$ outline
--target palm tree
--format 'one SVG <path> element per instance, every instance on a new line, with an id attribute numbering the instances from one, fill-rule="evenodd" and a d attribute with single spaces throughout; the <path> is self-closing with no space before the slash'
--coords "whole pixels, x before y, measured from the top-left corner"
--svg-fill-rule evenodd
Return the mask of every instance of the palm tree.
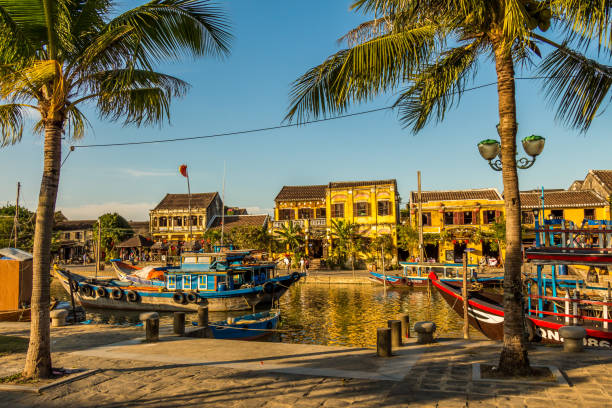
<path id="1" fill-rule="evenodd" d="M 80 108 L 86 102 L 96 107 L 102 119 L 123 121 L 125 125 L 160 124 L 169 118 L 171 99 L 186 94 L 189 85 L 177 78 L 154 71 L 155 64 L 179 58 L 184 55 L 221 57 L 228 54 L 230 36 L 226 17 L 220 9 L 206 0 L 154 0 L 110 18 L 114 5 L 113 0 L 0 0 L 0 97 L 5 104 L 0 105 L 1 145 L 18 143 L 22 139 L 26 109 L 40 112 L 40 119 L 34 129 L 44 134 L 44 164 L 37 212 L 33 252 L 33 278 L 31 335 L 24 373 L 24 377 L 48 377 L 51 373 L 49 317 L 49 289 L 50 249 L 54 212 L 59 181 L 62 137 L 78 139 L 84 135 L 88 122 Z"/>
<path id="2" fill-rule="evenodd" d="M 457 104 L 469 81 L 475 78 L 479 59 L 492 56 L 496 70 L 505 203 L 507 248 L 504 285 L 504 341 L 498 368 L 506 374 L 530 371 L 527 353 L 523 339 L 524 323 L 522 304 L 520 202 L 516 160 L 516 133 L 515 64 L 535 69 L 544 79 L 542 83 L 547 96 L 557 107 L 557 117 L 573 127 L 586 131 L 605 101 L 612 82 L 612 68 L 597 60 L 587 58 L 584 53 L 594 54 L 597 59 L 608 59 L 612 53 L 611 13 L 609 1 L 570 0 L 354 0 L 353 8 L 376 17 L 357 27 L 341 39 L 348 43 L 348 47 L 327 58 L 322 64 L 309 70 L 293 84 L 292 99 L 287 119 L 301 121 L 346 111 L 353 102 L 362 102 L 406 84 L 395 104 L 403 124 L 416 133 L 431 120 L 441 121 L 448 109 Z M 556 36 L 565 38 L 559 43 L 544 34 L 551 26 L 552 20 Z M 542 43 L 554 50 L 540 60 Z"/>
<path id="3" fill-rule="evenodd" d="M 341 258 L 348 256 L 351 262 L 353 277 L 355 273 L 355 260 L 359 252 L 364 249 L 363 241 L 359 233 L 359 228 L 358 224 L 349 221 L 332 219 L 332 226 L 331 231 L 336 250 L 341 256 Z"/>
<path id="4" fill-rule="evenodd" d="M 284 224 L 283 224 L 281 228 L 275 231 L 278 240 L 289 250 L 294 253 L 294 258 L 299 259 L 299 256 L 301 256 L 302 250 L 304 243 L 304 234 L 300 226 L 290 221 Z"/>

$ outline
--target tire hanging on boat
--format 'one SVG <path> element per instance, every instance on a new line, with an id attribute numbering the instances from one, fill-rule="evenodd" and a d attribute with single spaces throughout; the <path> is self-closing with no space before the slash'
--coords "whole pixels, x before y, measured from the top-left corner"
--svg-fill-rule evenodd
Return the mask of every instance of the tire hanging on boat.
<path id="1" fill-rule="evenodd" d="M 86 284 L 85 284 L 80 287 L 80 289 L 81 293 L 86 296 L 90 297 L 94 297 L 94 293 L 93 289 L 90 285 Z"/>
<path id="2" fill-rule="evenodd" d="M 188 292 L 185 296 L 186 301 L 189 303 L 196 303 L 198 299 L 198 297 L 196 293 L 192 292 Z"/>
<path id="3" fill-rule="evenodd" d="M 97 287 L 95 291 L 97 297 L 101 298 L 105 298 L 108 294 L 105 288 L 101 287 Z"/>
<path id="4" fill-rule="evenodd" d="M 120 300 L 122 299 L 124 294 L 122 290 L 118 288 L 114 288 L 111 292 L 111 297 L 115 300 Z"/>
<path id="5" fill-rule="evenodd" d="M 182 304 L 186 303 L 185 302 L 185 295 L 181 292 L 175 292 L 173 295 L 173 299 L 175 303 Z"/>
<path id="6" fill-rule="evenodd" d="M 130 302 L 134 303 L 139 301 L 140 300 L 140 296 L 139 295 L 136 291 L 132 290 L 128 290 L 126 294 L 126 298 L 128 302 Z"/>

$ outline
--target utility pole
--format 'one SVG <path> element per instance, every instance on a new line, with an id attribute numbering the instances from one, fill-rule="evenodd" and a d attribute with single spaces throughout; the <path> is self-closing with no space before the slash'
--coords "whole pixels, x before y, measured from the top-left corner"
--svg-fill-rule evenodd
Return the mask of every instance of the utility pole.
<path id="1" fill-rule="evenodd" d="M 468 313 L 469 301 L 467 297 L 467 273 L 468 257 L 468 253 L 464 251 L 463 256 L 463 283 L 462 287 L 463 307 L 463 338 L 467 340 L 469 337 L 469 326 Z"/>
<path id="2" fill-rule="evenodd" d="M 423 227 L 422 206 L 422 202 L 421 179 L 421 172 L 417 170 L 418 188 L 418 222 L 419 244 L 419 257 L 420 263 L 424 262 L 424 256 L 423 235 Z"/>
<path id="3" fill-rule="evenodd" d="M 97 237 L 96 252 L 96 260 L 95 273 L 95 277 L 97 280 L 99 270 L 100 260 L 100 256 L 101 236 L 101 223 L 99 218 L 98 221 Z"/>
<path id="4" fill-rule="evenodd" d="M 19 209 L 20 187 L 20 182 L 17 182 L 17 188 L 16 203 L 15 210 L 14 231 L 14 237 L 15 235 L 14 243 L 14 247 L 17 248 L 18 242 L 18 235 L 19 213 Z"/>

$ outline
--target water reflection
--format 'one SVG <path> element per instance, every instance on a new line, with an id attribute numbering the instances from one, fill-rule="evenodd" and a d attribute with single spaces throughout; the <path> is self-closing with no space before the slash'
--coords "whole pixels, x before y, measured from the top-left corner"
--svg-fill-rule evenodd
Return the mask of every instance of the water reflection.
<path id="1" fill-rule="evenodd" d="M 399 313 L 409 313 L 411 324 L 423 320 L 432 320 L 438 325 L 438 334 L 450 337 L 460 337 L 462 332 L 462 322 L 460 317 L 452 310 L 434 289 L 429 297 L 426 288 L 393 290 L 384 291 L 381 286 L 361 285 L 327 285 L 299 284 L 293 286 L 283 297 L 280 304 L 282 320 L 278 328 L 284 331 L 269 338 L 281 342 L 364 347 L 376 347 L 376 328 L 387 326 L 387 320 L 395 319 Z M 95 309 L 87 309 L 87 318 L 97 323 L 121 325 L 139 323 L 139 312 Z M 217 321 L 249 313 L 250 312 L 212 312 L 208 315 L 211 321 Z M 69 300 L 69 296 L 57 282 L 52 282 L 52 296 L 62 300 Z M 172 313 L 160 313 L 160 321 L 162 325 L 172 325 Z M 195 313 L 186 315 L 187 324 L 198 319 Z M 471 328 L 470 333 L 473 338 L 485 338 L 479 333 Z"/>

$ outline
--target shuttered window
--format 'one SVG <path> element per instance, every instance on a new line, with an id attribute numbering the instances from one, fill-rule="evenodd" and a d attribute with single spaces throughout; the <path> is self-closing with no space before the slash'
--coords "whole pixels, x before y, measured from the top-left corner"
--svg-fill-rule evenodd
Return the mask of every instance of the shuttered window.
<path id="1" fill-rule="evenodd" d="M 326 218 L 326 208 L 317 208 L 316 211 L 316 218 Z"/>
<path id="2" fill-rule="evenodd" d="M 298 219 L 309 219 L 313 218 L 313 210 L 310 208 L 299 208 L 298 211 Z"/>
<path id="3" fill-rule="evenodd" d="M 332 204 L 331 207 L 331 217 L 334 218 L 344 218 L 344 204 L 342 203 L 338 203 L 336 204 Z"/>
<path id="4" fill-rule="evenodd" d="M 369 216 L 370 214 L 370 207 L 368 202 L 356 202 L 358 203 L 354 203 L 353 209 L 354 215 L 358 217 L 363 216 Z"/>
<path id="5" fill-rule="evenodd" d="M 279 220 L 290 220 L 294 218 L 294 210 L 292 209 L 279 209 Z"/>
<path id="6" fill-rule="evenodd" d="M 391 205 L 390 201 L 378 201 L 377 203 L 377 207 L 378 215 L 381 216 L 386 216 L 391 215 Z"/>

